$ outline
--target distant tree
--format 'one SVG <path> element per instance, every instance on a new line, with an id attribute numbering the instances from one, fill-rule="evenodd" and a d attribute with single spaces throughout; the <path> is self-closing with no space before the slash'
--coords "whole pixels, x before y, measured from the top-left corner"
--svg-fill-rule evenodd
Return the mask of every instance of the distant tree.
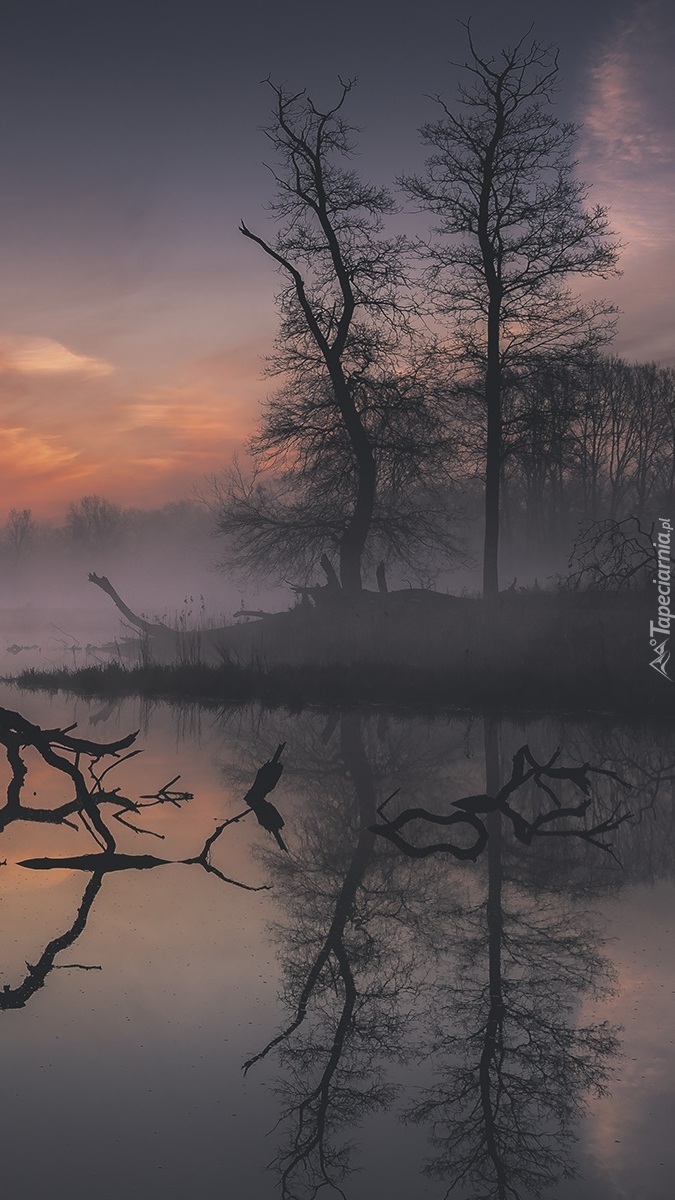
<path id="1" fill-rule="evenodd" d="M 125 515 L 121 507 L 101 496 L 93 494 L 84 496 L 79 500 L 70 504 L 66 513 L 65 532 L 74 545 L 87 550 L 107 550 L 118 541 L 125 528 Z"/>
<path id="2" fill-rule="evenodd" d="M 24 552 L 35 542 L 37 527 L 32 515 L 32 509 L 24 509 L 20 510 L 13 508 L 9 511 L 4 530 L 3 541 L 14 563 L 18 563 Z"/>
<path id="3" fill-rule="evenodd" d="M 534 361 L 527 372 L 504 387 L 502 400 L 504 446 L 501 488 L 501 543 L 512 552 L 515 563 L 532 558 L 543 568 L 548 558 L 557 566 L 561 545 L 566 544 L 580 517 L 577 472 L 577 427 L 582 406 L 582 368 L 577 364 L 547 356 L 538 364 Z"/>
<path id="4" fill-rule="evenodd" d="M 274 121 L 266 133 L 280 163 L 274 174 L 278 192 L 269 207 L 279 223 L 275 240 L 269 242 L 242 223 L 241 233 L 259 246 L 277 264 L 287 283 L 278 297 L 280 328 L 270 371 L 285 375 L 285 388 L 260 440 L 261 454 L 268 439 L 284 445 L 302 461 L 321 468 L 315 452 L 323 437 L 343 447 L 339 460 L 348 464 L 339 482 L 334 477 L 318 513 L 310 511 L 318 493 L 303 490 L 309 476 L 297 475 L 292 493 L 276 490 L 274 497 L 255 491 L 225 510 L 225 524 L 236 528 L 243 501 L 249 514 L 260 499 L 260 530 L 277 521 L 281 530 L 298 528 L 308 515 L 315 533 L 325 519 L 327 540 L 338 545 L 340 585 L 349 592 L 362 589 L 362 564 L 376 509 L 378 489 L 378 452 L 364 408 L 373 392 L 364 382 L 375 364 L 395 363 L 402 326 L 400 288 L 404 280 L 404 239 L 382 236 L 383 218 L 396 210 L 389 191 L 364 182 L 342 162 L 353 155 L 352 130 L 341 112 L 352 85 L 344 83 L 336 105 L 321 111 L 304 91 L 292 95 L 271 84 L 275 99 Z M 320 430 L 307 425 L 304 437 L 296 418 L 281 432 L 285 398 L 295 405 L 304 388 L 309 393 L 307 415 L 321 413 Z M 341 511 L 333 509 L 332 498 L 341 485 Z"/>
<path id="5" fill-rule="evenodd" d="M 645 518 L 654 500 L 671 496 L 675 459 L 673 435 L 675 424 L 675 372 L 652 364 L 630 364 L 621 359 L 613 357 L 595 360 L 579 378 L 583 402 L 575 429 L 578 470 L 590 502 L 583 512 L 584 519 L 599 520 L 602 515 L 617 521 L 631 511 L 640 519 Z"/>
<path id="6" fill-rule="evenodd" d="M 423 142 L 433 149 L 424 176 L 403 180 L 410 195 L 438 218 L 437 237 L 424 251 L 428 261 L 428 280 L 441 313 L 454 317 L 453 332 L 465 369 L 479 376 L 485 414 L 485 527 L 483 583 L 485 596 L 497 595 L 501 471 L 504 452 L 503 395 L 505 383 L 535 356 L 585 353 L 608 337 L 611 308 L 603 302 L 581 303 L 563 285 L 569 275 L 605 275 L 615 269 L 617 246 L 610 238 L 606 208 L 586 209 L 587 186 L 574 177 L 573 148 L 577 127 L 559 121 L 550 108 L 558 75 L 557 52 L 526 37 L 494 58 L 480 57 L 467 24 L 469 56 L 462 66 L 468 81 L 458 87 L 459 112 L 453 112 L 439 96 L 443 117 L 422 127 Z"/>

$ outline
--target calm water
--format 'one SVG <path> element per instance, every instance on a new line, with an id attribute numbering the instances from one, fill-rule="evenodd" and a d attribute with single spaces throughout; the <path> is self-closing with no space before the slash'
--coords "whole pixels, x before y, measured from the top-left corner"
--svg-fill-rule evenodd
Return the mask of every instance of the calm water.
<path id="1" fill-rule="evenodd" d="M 138 834 L 104 814 L 121 852 L 169 860 L 151 870 L 125 859 L 126 870 L 30 869 L 21 860 L 88 855 L 98 848 L 78 817 L 68 825 L 14 820 L 2 832 L 0 1030 L 4 1090 L 2 1180 L 12 1196 L 180 1198 L 223 1193 L 244 1200 L 338 1194 L 354 1199 L 458 1196 L 460 1200 L 544 1196 L 567 1200 L 664 1200 L 672 1195 L 675 1079 L 675 886 L 675 740 L 664 730 L 558 720 L 487 727 L 465 716 L 427 721 L 355 714 L 172 711 L 162 706 L 92 704 L 4 690 L 0 702 L 48 728 L 79 722 L 76 735 L 110 742 L 137 728 L 144 753 L 117 766 L 107 779 L 131 800 L 154 792 L 174 778 L 194 799 L 123 814 L 148 832 Z M 592 776 L 593 802 L 585 813 L 549 821 L 528 843 L 518 822 L 491 812 L 451 826 L 413 819 L 398 832 L 416 848 L 444 841 L 466 848 L 490 833 L 475 862 L 440 852 L 415 857 L 371 830 L 379 804 L 397 790 L 383 817 L 419 806 L 436 815 L 458 813 L 451 803 L 509 780 L 514 752 L 526 742 L 540 763 L 562 748 L 552 770 L 589 763 L 618 773 L 631 788 L 604 774 Z M 226 880 L 194 861 L 220 822 L 239 813 L 258 768 L 283 741 L 285 772 L 270 798 L 283 816 L 286 854 L 252 814 L 222 830 L 210 858 Z M 508 804 L 526 820 L 585 799 L 569 779 L 549 776 L 514 790 Z M 28 751 L 24 804 L 49 808 L 69 798 L 67 782 Z M 587 840 L 578 834 L 629 813 L 632 818 Z"/>

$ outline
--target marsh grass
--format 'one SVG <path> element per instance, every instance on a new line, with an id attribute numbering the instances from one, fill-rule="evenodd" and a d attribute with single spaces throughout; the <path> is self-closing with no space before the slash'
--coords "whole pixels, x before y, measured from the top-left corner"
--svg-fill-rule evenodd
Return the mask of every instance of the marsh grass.
<path id="1" fill-rule="evenodd" d="M 294 609 L 249 624 L 219 631 L 219 641 L 209 646 L 210 661 L 203 661 L 204 639 L 179 641 L 172 661 L 159 663 L 146 653 L 135 666 L 111 665 L 45 672 L 29 671 L 15 678 L 20 687 L 57 688 L 93 696 L 142 694 L 148 696 L 232 703 L 255 700 L 292 707 L 373 704 L 429 710 L 437 707 L 470 708 L 486 711 L 594 711 L 662 714 L 675 712 L 675 686 L 649 669 L 648 621 L 652 602 L 649 594 L 552 594 L 506 597 L 491 606 L 473 598 L 403 594 L 375 603 L 367 597 L 349 607 Z"/>

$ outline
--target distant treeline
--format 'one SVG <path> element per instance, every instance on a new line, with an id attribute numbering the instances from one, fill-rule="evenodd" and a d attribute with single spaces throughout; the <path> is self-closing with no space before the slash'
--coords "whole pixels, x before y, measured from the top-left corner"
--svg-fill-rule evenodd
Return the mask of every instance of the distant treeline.
<path id="1" fill-rule="evenodd" d="M 155 548 L 162 553 L 169 551 L 178 561 L 183 550 L 207 543 L 212 529 L 212 518 L 204 506 L 194 501 L 184 500 L 149 509 L 123 507 L 100 495 L 89 494 L 71 502 L 62 523 L 36 520 L 30 508 L 12 508 L 7 515 L 0 537 L 0 551 L 5 567 L 18 565 L 38 555 L 56 554 L 60 557 L 86 558 L 92 566 L 101 565 L 118 552 Z"/>
<path id="2" fill-rule="evenodd" d="M 503 484 L 503 524 L 504 548 L 515 560 L 527 555 L 534 562 L 549 557 L 552 548 L 567 549 L 573 541 L 580 524 L 633 515 L 648 527 L 659 516 L 670 516 L 675 509 L 675 370 L 652 364 L 630 364 L 618 358 L 597 356 L 578 366 L 556 369 L 555 365 L 533 373 L 507 391 L 505 409 Z"/>

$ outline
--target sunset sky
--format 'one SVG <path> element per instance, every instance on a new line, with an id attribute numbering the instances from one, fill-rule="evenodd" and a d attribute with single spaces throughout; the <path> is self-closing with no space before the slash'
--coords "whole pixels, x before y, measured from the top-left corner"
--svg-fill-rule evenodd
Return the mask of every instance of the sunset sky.
<path id="1" fill-rule="evenodd" d="M 499 0 L 423 0 L 399 8 L 384 0 L 236 4 L 210 0 L 3 0 L 0 46 L 0 243 L 2 259 L 0 317 L 0 522 L 11 505 L 59 519 L 68 500 L 96 491 L 124 504 L 151 505 L 188 495 L 240 447 L 256 421 L 257 403 L 270 384 L 260 378 L 262 357 L 274 337 L 276 276 L 263 255 L 237 233 L 239 218 L 263 232 L 271 178 L 263 165 L 268 92 L 259 82 L 267 76 L 293 87 L 309 86 L 318 102 L 334 98 L 336 74 L 359 78 L 348 115 L 363 128 L 359 169 L 376 181 L 392 183 L 398 172 L 416 170 L 424 160 L 416 129 L 435 112 L 425 93 L 454 94 L 455 71 L 449 63 L 464 56 L 463 32 L 455 20 L 472 16 L 478 46 L 495 51 L 535 23 L 535 36 L 561 46 L 560 114 L 584 124 L 578 150 L 580 175 L 593 184 L 592 199 L 611 205 L 613 226 L 625 244 L 622 278 L 592 286 L 623 310 L 614 350 L 628 358 L 674 364 L 675 226 L 672 219 L 675 176 L 675 16 L 666 0 L 600 0 L 559 4 L 509 3 L 507 16 Z M 411 234 L 421 219 L 409 216 Z"/>

